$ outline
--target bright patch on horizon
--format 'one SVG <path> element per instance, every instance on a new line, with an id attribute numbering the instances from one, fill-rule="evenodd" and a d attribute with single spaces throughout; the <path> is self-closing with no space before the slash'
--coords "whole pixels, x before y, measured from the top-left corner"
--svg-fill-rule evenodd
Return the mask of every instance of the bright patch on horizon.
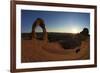
<path id="1" fill-rule="evenodd" d="M 73 28 L 71 32 L 74 33 L 79 33 L 79 30 L 77 28 Z"/>

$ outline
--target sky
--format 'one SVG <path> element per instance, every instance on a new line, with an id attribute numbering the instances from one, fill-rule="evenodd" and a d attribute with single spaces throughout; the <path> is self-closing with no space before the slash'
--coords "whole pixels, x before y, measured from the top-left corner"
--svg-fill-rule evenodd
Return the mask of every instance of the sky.
<path id="1" fill-rule="evenodd" d="M 48 11 L 44 11 L 28 10 L 21 10 L 21 32 L 23 33 L 27 33 L 32 31 L 32 25 L 37 18 L 42 18 L 44 20 L 47 32 L 53 32 L 68 33 L 78 33 L 82 31 L 84 27 L 85 28 L 88 28 L 90 31 L 90 13 L 71 12 L 64 12 Z M 42 29 L 38 26 L 35 31 L 38 32 L 42 32 Z"/>

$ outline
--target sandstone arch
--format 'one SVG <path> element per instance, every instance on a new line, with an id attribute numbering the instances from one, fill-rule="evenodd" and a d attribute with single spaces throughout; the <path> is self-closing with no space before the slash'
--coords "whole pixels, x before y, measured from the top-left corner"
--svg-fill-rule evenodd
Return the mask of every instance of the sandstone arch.
<path id="1" fill-rule="evenodd" d="M 33 24 L 32 27 L 32 39 L 36 39 L 36 36 L 35 29 L 38 25 L 39 26 L 42 28 L 43 32 L 43 40 L 46 41 L 48 40 L 47 32 L 46 29 L 45 24 L 43 20 L 44 19 L 38 18 L 37 18 Z"/>

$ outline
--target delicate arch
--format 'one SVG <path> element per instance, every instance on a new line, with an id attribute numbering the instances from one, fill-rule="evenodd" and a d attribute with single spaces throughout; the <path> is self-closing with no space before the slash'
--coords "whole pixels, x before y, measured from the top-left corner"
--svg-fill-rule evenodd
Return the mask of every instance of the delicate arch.
<path id="1" fill-rule="evenodd" d="M 45 24 L 43 20 L 44 19 L 38 18 L 37 18 L 33 24 L 32 27 L 32 39 L 36 39 L 36 36 L 35 29 L 38 25 L 39 26 L 42 28 L 43 32 L 43 40 L 47 41 L 48 40 L 47 33 L 45 26 Z"/>

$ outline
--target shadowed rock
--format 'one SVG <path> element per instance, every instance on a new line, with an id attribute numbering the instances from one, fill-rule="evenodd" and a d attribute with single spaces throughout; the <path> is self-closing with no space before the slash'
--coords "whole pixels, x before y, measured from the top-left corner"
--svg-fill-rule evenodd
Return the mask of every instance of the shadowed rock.
<path id="1" fill-rule="evenodd" d="M 65 36 L 66 37 L 61 37 L 65 35 L 60 34 L 60 37 L 58 37 L 62 40 L 57 40 L 57 33 L 55 37 L 55 32 L 54 34 L 52 38 L 53 38 L 53 42 L 50 42 L 48 38 L 48 35 L 46 29 L 45 24 L 43 20 L 44 19 L 38 18 L 37 18 L 35 22 L 33 24 L 32 28 L 32 32 L 33 33 L 27 34 L 31 36 L 26 40 L 27 39 L 21 39 L 21 55 L 22 53 L 21 58 L 22 56 L 21 61 L 22 62 L 38 62 L 51 61 L 55 61 L 70 60 L 75 60 L 88 59 L 89 57 L 89 39 L 84 40 L 80 40 L 80 38 L 84 39 L 83 38 L 88 36 L 88 29 L 85 28 L 84 30 L 77 35 L 76 34 L 77 38 L 69 37 L 69 38 Z M 43 32 L 43 40 L 41 40 L 37 39 L 36 32 L 35 34 L 35 29 L 38 25 L 39 26 L 42 28 Z M 28 39 L 31 37 L 32 35 L 32 39 Z M 28 35 L 23 34 L 26 36 Z M 57 41 L 54 41 L 55 40 Z"/>
<path id="2" fill-rule="evenodd" d="M 43 19 L 39 18 L 37 18 L 33 24 L 32 29 L 32 39 L 36 39 L 36 36 L 35 29 L 38 25 L 39 26 L 42 28 L 43 32 L 43 40 L 46 41 L 48 40 L 47 36 L 47 32 L 45 27 L 45 23 L 44 23 Z"/>

